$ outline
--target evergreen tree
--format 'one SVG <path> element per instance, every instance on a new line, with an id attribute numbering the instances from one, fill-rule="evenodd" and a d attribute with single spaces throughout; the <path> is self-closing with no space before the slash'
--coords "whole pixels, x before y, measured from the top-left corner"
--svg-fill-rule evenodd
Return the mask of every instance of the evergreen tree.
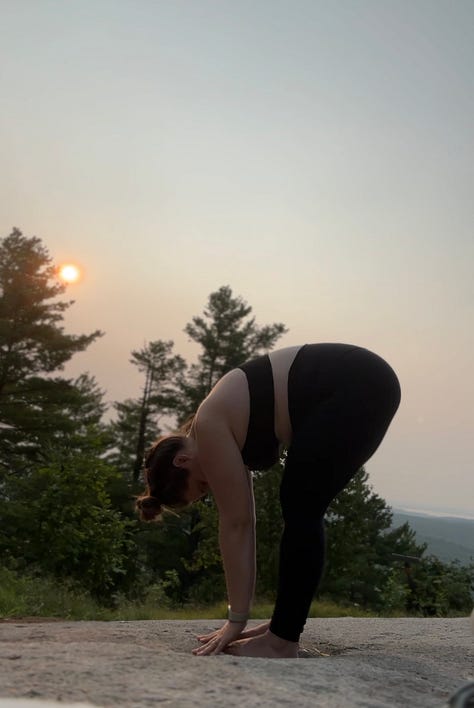
<path id="1" fill-rule="evenodd" d="M 414 564 L 412 577 L 406 602 L 406 608 L 412 612 L 424 616 L 437 617 L 446 616 L 452 614 L 465 616 L 472 611 L 474 587 L 474 562 L 464 567 L 457 560 L 446 564 L 433 555 L 421 559 L 421 563 Z"/>
<path id="2" fill-rule="evenodd" d="M 240 296 L 234 297 L 230 286 L 223 286 L 210 295 L 207 306 L 204 310 L 203 316 L 195 316 L 186 326 L 184 330 L 193 341 L 201 345 L 202 349 L 197 362 L 190 367 L 189 375 L 183 385 L 183 417 L 194 412 L 219 379 L 227 372 L 248 360 L 271 350 L 277 341 L 287 330 L 281 322 L 259 327 L 255 322 L 255 318 L 251 316 L 252 309 Z"/>
<path id="3" fill-rule="evenodd" d="M 279 553 L 280 541 L 283 530 L 283 521 L 280 503 L 280 496 L 279 491 L 282 478 L 283 466 L 279 462 L 268 470 L 253 473 L 253 482 L 256 511 L 256 529 L 257 563 L 258 572 L 256 582 L 256 594 L 260 597 L 272 598 L 276 591 L 278 579 Z"/>
<path id="4" fill-rule="evenodd" d="M 209 296 L 208 304 L 202 316 L 195 316 L 184 328 L 190 338 L 201 345 L 198 361 L 190 367 L 188 376 L 182 383 L 182 419 L 194 412 L 211 389 L 224 374 L 248 360 L 271 350 L 279 338 L 288 330 L 281 322 L 259 327 L 251 315 L 252 308 L 238 296 L 234 296 L 230 287 L 224 286 Z M 218 527 L 217 508 L 211 499 L 194 505 L 190 518 L 191 524 L 189 539 L 190 557 L 186 563 L 193 585 L 190 590 L 193 599 L 201 601 L 222 598 L 224 583 L 218 541 Z M 268 544 L 260 543 L 259 553 L 262 559 L 268 549 Z M 274 569 L 274 550 L 267 565 Z M 261 539 L 268 529 L 268 524 L 262 526 Z"/>
<path id="5" fill-rule="evenodd" d="M 125 480 L 130 481 L 133 477 L 133 473 L 136 457 L 137 444 L 141 413 L 139 400 L 134 399 L 127 399 L 121 402 L 115 402 L 114 407 L 116 414 L 116 418 L 110 423 L 108 427 L 110 438 L 112 442 L 112 447 L 107 459 L 119 469 Z"/>
<path id="6" fill-rule="evenodd" d="M 43 444 L 52 444 L 73 427 L 71 411 L 76 411 L 76 422 L 91 415 L 91 407 L 97 406 L 94 416 L 102 413 L 99 392 L 92 377 L 83 377 L 73 381 L 54 376 L 74 354 L 87 348 L 102 332 L 96 331 L 87 335 L 71 335 L 64 332 L 62 325 L 64 311 L 73 303 L 57 299 L 64 293 L 66 286 L 58 282 L 54 266 L 47 250 L 38 237 L 26 238 L 17 228 L 10 235 L 0 241 L 0 421 L 3 431 L 0 452 L 0 464 L 8 467 L 14 464 L 15 458 L 31 457 Z"/>
<path id="7" fill-rule="evenodd" d="M 151 342 L 139 350 L 132 351 L 130 362 L 144 375 L 142 394 L 139 399 L 130 399 L 114 405 L 118 414 L 117 418 L 109 428 L 114 440 L 115 448 L 111 458 L 128 479 L 131 474 L 134 482 L 138 481 L 143 464 L 144 454 L 147 448 L 160 432 L 160 421 L 162 417 L 173 415 L 180 403 L 180 384 L 186 365 L 184 360 L 181 356 L 173 354 L 173 341 L 156 340 Z"/>
<path id="8" fill-rule="evenodd" d="M 326 515 L 327 543 L 327 563 L 320 593 L 329 595 L 334 598 L 371 606 L 376 608 L 386 606 L 386 594 L 390 584 L 390 593 L 394 592 L 393 583 L 397 574 L 393 553 L 415 556 L 421 556 L 426 547 L 417 544 L 415 534 L 408 525 L 395 530 L 391 529 L 392 517 L 391 509 L 383 499 L 373 492 L 368 482 L 368 473 L 362 468 L 331 504 Z"/>

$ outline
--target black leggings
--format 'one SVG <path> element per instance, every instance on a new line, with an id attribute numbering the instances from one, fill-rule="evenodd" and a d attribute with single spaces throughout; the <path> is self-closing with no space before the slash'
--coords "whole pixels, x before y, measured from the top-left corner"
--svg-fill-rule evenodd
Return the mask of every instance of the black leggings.
<path id="1" fill-rule="evenodd" d="M 324 515 L 330 503 L 378 448 L 400 403 L 400 386 L 395 373 L 383 359 L 365 349 L 344 344 L 313 344 L 300 349 L 289 372 L 288 386 L 289 408 L 293 432 L 292 442 L 288 450 L 280 492 L 284 529 L 281 541 L 278 590 L 270 630 L 279 637 L 296 642 L 303 630 L 313 597 L 322 575 L 325 551 Z"/>

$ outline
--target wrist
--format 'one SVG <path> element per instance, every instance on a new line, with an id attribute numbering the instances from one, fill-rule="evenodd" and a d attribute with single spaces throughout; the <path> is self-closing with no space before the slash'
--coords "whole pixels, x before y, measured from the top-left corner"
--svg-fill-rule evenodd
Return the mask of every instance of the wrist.
<path id="1" fill-rule="evenodd" d="M 232 609 L 230 605 L 228 605 L 228 621 L 230 622 L 245 623 L 248 621 L 249 617 L 249 613 L 242 613 L 234 612 Z"/>

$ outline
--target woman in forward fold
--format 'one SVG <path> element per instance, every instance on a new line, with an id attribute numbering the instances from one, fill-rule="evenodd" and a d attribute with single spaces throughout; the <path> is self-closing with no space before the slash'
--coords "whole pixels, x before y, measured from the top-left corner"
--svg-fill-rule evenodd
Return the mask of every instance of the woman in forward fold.
<path id="1" fill-rule="evenodd" d="M 223 651 L 237 655 L 267 657 L 297 657 L 298 645 L 315 591 L 322 575 L 325 548 L 323 518 L 329 504 L 377 449 L 399 405 L 400 387 L 395 373 L 383 359 L 366 349 L 351 345 L 322 343 L 284 348 L 246 363 L 223 376 L 199 407 L 188 433 L 162 437 L 149 451 L 145 464 L 146 492 L 136 500 L 142 519 L 150 520 L 162 514 L 162 506 L 172 508 L 191 503 L 209 492 L 213 494 L 219 512 L 219 540 L 226 580 L 229 606 L 228 620 L 219 630 L 198 638 L 201 644 L 192 652 L 197 655 L 217 654 Z M 279 460 L 281 446 L 288 447 L 280 493 L 284 529 L 280 545 L 279 576 L 276 602 L 271 621 L 245 631 L 254 591 L 255 577 L 255 513 L 250 470 L 267 469 Z"/>

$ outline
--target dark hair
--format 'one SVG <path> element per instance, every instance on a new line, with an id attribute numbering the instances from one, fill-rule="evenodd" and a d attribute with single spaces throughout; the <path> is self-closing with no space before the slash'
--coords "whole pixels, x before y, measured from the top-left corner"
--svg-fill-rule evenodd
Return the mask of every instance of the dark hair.
<path id="1" fill-rule="evenodd" d="M 185 492 L 190 471 L 173 465 L 173 460 L 182 448 L 185 437 L 183 433 L 159 438 L 146 454 L 144 474 L 146 488 L 145 492 L 136 499 L 136 507 L 142 520 L 149 521 L 161 516 L 166 507 L 172 508 L 186 505 Z"/>

